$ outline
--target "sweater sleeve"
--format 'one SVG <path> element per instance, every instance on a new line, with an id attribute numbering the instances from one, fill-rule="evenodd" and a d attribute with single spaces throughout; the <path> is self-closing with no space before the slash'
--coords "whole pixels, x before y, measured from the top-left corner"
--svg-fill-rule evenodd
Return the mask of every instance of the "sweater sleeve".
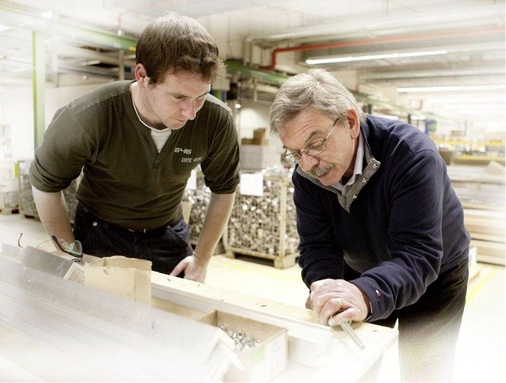
<path id="1" fill-rule="evenodd" d="M 421 151 L 411 153 L 411 160 L 405 156 L 393 160 L 394 165 L 385 182 L 389 191 L 388 237 L 386 242 L 389 259 L 380 261 L 376 266 L 362 273 L 360 277 L 352 281 L 356 285 L 367 295 L 370 300 L 373 314 L 369 320 L 376 320 L 386 318 L 396 309 L 400 309 L 416 302 L 431 283 L 437 279 L 441 266 L 443 251 L 442 223 L 443 219 L 444 168 L 436 150 L 425 149 Z"/>

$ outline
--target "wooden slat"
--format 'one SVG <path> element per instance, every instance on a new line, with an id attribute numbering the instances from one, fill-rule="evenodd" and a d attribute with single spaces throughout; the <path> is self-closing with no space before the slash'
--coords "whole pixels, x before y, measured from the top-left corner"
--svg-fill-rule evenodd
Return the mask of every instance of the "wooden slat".
<path id="1" fill-rule="evenodd" d="M 397 330 L 367 323 L 353 323 L 353 328 L 367 347 L 361 351 L 348 335 L 339 328 L 335 329 L 320 324 L 313 311 L 243 294 L 230 290 L 156 273 L 152 273 L 152 293 L 156 298 L 169 301 L 200 311 L 214 309 L 288 329 L 288 338 L 290 366 L 281 377 L 281 382 L 296 375 L 299 381 L 311 381 L 320 374 L 327 376 L 337 376 L 344 381 L 357 381 L 397 339 Z"/>

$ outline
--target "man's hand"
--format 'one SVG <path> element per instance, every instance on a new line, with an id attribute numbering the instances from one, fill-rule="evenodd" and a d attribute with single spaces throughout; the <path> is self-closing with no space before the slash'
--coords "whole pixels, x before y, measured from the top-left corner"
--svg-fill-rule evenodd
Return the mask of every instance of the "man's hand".
<path id="1" fill-rule="evenodd" d="M 366 298 L 358 287 L 344 280 L 325 279 L 312 283 L 310 288 L 311 292 L 306 302 L 306 308 L 314 310 L 319 316 L 320 322 L 331 326 L 335 326 L 347 321 L 362 321 L 368 316 L 368 303 Z"/>
<path id="2" fill-rule="evenodd" d="M 194 254 L 183 259 L 173 270 L 170 274 L 172 276 L 178 276 L 182 272 L 184 272 L 184 278 L 198 282 L 204 283 L 206 278 L 208 262 L 201 260 Z"/>

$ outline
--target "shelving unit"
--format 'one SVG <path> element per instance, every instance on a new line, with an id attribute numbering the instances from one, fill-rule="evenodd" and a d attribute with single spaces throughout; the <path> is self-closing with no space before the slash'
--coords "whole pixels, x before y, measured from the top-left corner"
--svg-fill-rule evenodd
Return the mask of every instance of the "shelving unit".
<path id="1" fill-rule="evenodd" d="M 475 140 L 469 140 L 462 138 L 457 138 L 455 139 L 433 139 L 434 143 L 440 148 L 440 151 L 447 164 L 453 164 L 477 166 L 485 166 L 492 162 L 495 162 L 504 165 L 505 163 L 505 145 L 504 140 L 493 139 Z"/>
<path id="2" fill-rule="evenodd" d="M 464 208 L 464 222 L 471 236 L 471 247 L 477 247 L 477 261 L 505 266 L 505 183 L 504 166 L 493 162 L 485 166 L 473 166 L 453 165 L 448 167 L 449 176 L 452 181 L 452 185 L 461 201 Z"/>
<path id="3" fill-rule="evenodd" d="M 227 228 L 223 237 L 223 241 L 227 256 L 246 255 L 272 260 L 276 268 L 282 269 L 294 265 L 298 256 L 297 248 L 299 241 L 296 226 L 296 213 L 293 201 L 293 186 L 291 180 L 291 172 L 284 170 L 275 169 L 263 171 L 263 192 L 261 196 L 249 195 L 237 192 L 234 207 Z"/>
<path id="4" fill-rule="evenodd" d="M 8 214 L 17 213 L 19 210 L 19 200 L 18 179 L 18 175 L 17 162 L 13 160 L 0 160 L 0 212 L 3 214 Z M 2 145 L 1 136 L 0 137 L 0 146 Z M 0 124 L 0 130 L 2 127 Z"/>
<path id="5" fill-rule="evenodd" d="M 27 218 L 38 218 L 38 214 L 33 197 L 33 195 L 29 178 L 29 171 L 31 160 L 18 160 L 19 178 L 20 202 L 20 213 Z"/>
<path id="6" fill-rule="evenodd" d="M 261 196 L 249 195 L 238 190 L 230 218 L 222 238 L 222 243 L 226 256 L 233 258 L 237 256 L 244 255 L 271 260 L 276 268 L 284 269 L 295 264 L 297 256 L 298 237 L 296 226 L 295 207 L 293 203 L 293 186 L 291 182 L 291 174 L 288 170 L 272 169 L 262 170 L 263 182 L 263 192 Z M 197 172 L 197 185 L 195 189 L 189 189 L 185 191 L 184 201 L 192 204 L 189 221 L 190 231 L 190 240 L 194 246 L 197 242 L 201 231 L 211 193 L 205 186 L 202 172 Z M 242 174 L 251 174 L 246 171 Z"/>

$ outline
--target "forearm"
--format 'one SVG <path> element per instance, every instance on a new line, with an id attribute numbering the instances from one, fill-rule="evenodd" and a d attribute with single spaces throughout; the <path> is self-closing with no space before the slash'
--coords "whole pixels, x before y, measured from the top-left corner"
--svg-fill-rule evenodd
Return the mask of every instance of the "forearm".
<path id="1" fill-rule="evenodd" d="M 62 192 L 48 193 L 50 192 L 44 192 L 32 187 L 33 195 L 39 217 L 44 228 L 49 236 L 55 235 L 59 239 L 66 241 L 68 243 L 72 243 L 75 239 L 73 233 L 64 198 Z"/>
<path id="2" fill-rule="evenodd" d="M 235 198 L 235 193 L 229 194 L 215 194 L 213 193 L 208 207 L 205 220 L 199 238 L 198 243 L 195 249 L 195 256 L 202 260 L 208 261 L 212 256 L 227 223 L 231 213 Z"/>

